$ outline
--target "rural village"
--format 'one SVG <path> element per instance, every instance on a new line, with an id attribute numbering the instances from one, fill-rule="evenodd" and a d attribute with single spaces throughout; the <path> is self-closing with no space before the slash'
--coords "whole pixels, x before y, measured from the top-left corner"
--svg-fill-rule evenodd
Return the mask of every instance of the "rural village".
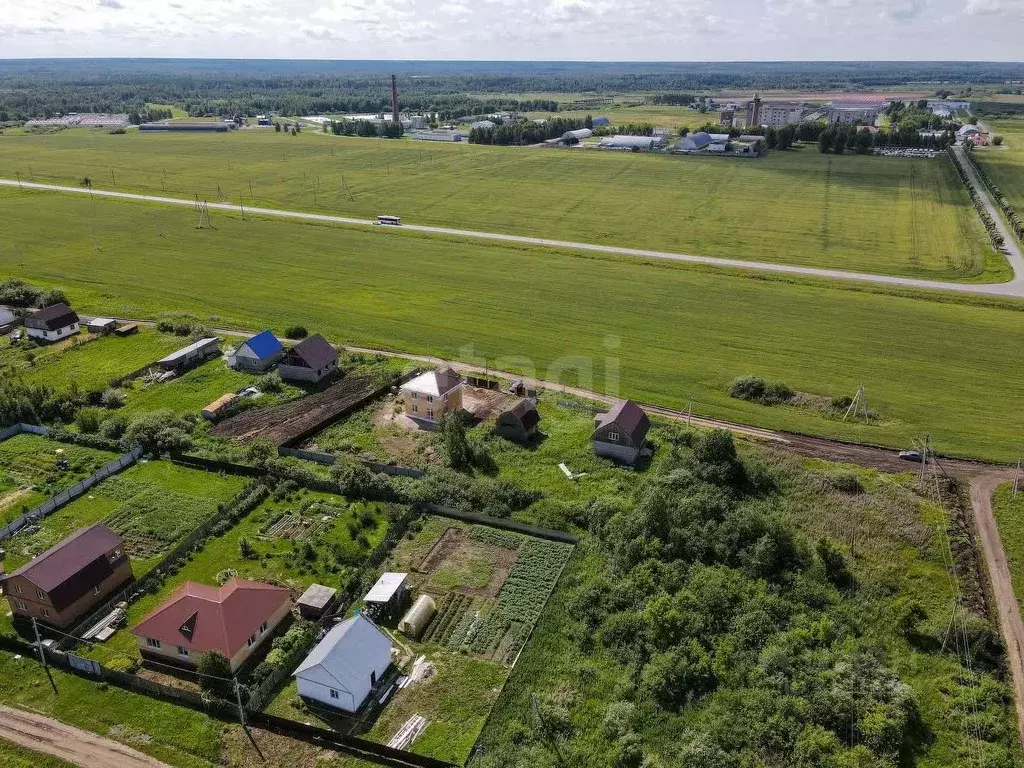
<path id="1" fill-rule="evenodd" d="M 1024 96 L 1010 64 L 993 75 L 837 87 L 738 74 L 723 87 L 638 87 L 649 75 L 615 75 L 635 87 L 570 88 L 552 74 L 522 74 L 518 95 L 503 92 L 504 75 L 470 95 L 409 76 L 357 74 L 334 102 L 295 78 L 292 100 L 200 97 L 174 73 L 138 74 L 163 100 L 93 100 L 94 112 L 0 102 L 0 206 L 13 231 L 0 252 L 0 765 L 52 768 L 268 767 L 554 768 L 1022 766 L 1024 731 L 1024 404 L 1017 380 L 1024 273 Z M 226 85 L 199 70 L 212 94 Z"/>

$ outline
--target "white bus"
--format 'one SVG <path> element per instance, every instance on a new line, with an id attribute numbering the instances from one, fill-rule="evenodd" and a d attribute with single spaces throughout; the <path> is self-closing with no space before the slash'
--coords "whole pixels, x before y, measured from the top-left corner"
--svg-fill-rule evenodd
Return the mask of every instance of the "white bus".
<path id="1" fill-rule="evenodd" d="M 401 221 L 400 217 L 392 215 L 378 215 L 374 223 L 378 225 L 388 225 L 399 226 L 401 225 Z"/>

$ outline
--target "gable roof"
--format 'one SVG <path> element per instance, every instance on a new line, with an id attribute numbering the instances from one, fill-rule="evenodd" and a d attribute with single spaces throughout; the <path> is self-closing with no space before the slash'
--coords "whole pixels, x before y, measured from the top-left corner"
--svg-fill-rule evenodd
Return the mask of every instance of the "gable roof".
<path id="1" fill-rule="evenodd" d="M 346 681 L 352 679 L 367 680 L 375 669 L 375 655 L 383 659 L 386 652 L 389 662 L 392 642 L 375 624 L 360 613 L 333 627 L 297 667 L 292 676 L 320 683 L 330 687 L 340 687 L 347 690 Z"/>
<path id="2" fill-rule="evenodd" d="M 522 398 L 503 413 L 500 418 L 508 416 L 514 417 L 520 421 L 525 429 L 529 429 L 539 423 L 540 419 L 540 415 L 534 402 L 527 398 Z"/>
<path id="3" fill-rule="evenodd" d="M 265 330 L 260 333 L 248 339 L 243 345 L 248 347 L 253 354 L 260 360 L 266 360 L 277 354 L 283 350 L 283 346 L 270 330 Z"/>
<path id="4" fill-rule="evenodd" d="M 4 325 L 12 322 L 16 319 L 16 315 L 7 306 L 0 306 L 0 325 Z"/>
<path id="5" fill-rule="evenodd" d="M 150 614 L 132 630 L 135 635 L 159 640 L 172 645 L 182 645 L 198 652 L 217 651 L 230 659 L 242 648 L 245 643 L 291 596 L 287 589 L 257 582 L 239 579 L 235 577 L 219 588 L 189 581 L 178 587 L 168 600 Z"/>
<path id="6" fill-rule="evenodd" d="M 402 385 L 401 389 L 429 395 L 439 396 L 451 391 L 462 383 L 462 377 L 450 367 L 446 367 L 439 370 L 423 373 Z"/>
<path id="7" fill-rule="evenodd" d="M 123 545 L 122 538 L 102 524 L 97 524 L 80 529 L 10 574 L 9 578 L 16 576 L 23 577 L 48 594 L 77 575 L 108 552 Z"/>
<path id="8" fill-rule="evenodd" d="M 79 321 L 78 315 L 65 303 L 58 303 L 39 310 L 29 315 L 26 321 L 32 321 L 40 324 L 48 330 L 66 327 Z"/>
<path id="9" fill-rule="evenodd" d="M 338 353 L 324 338 L 321 334 L 316 334 L 307 338 L 292 348 L 291 353 L 311 369 L 319 370 L 338 360 Z"/>
<path id="10" fill-rule="evenodd" d="M 644 410 L 630 399 L 620 402 L 608 412 L 598 414 L 595 418 L 598 430 L 613 424 L 624 433 L 630 435 L 632 442 L 636 444 L 645 437 L 650 426 L 650 422 Z"/>

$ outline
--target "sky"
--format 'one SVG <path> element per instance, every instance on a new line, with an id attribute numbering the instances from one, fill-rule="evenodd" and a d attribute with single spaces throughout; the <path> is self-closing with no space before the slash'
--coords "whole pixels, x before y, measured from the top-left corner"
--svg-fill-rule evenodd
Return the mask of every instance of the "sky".
<path id="1" fill-rule="evenodd" d="M 1024 0 L 717 0 L 711 3 L 647 0 L 0 0 L 0 58 L 59 57 L 165 57 L 240 58 L 686 61 L 829 60 L 1024 60 Z"/>

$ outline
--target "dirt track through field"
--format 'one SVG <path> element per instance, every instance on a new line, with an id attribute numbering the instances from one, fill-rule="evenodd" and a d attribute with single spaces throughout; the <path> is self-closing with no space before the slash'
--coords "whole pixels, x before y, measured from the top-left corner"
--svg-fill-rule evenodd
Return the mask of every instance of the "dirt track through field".
<path id="1" fill-rule="evenodd" d="M 999 534 L 991 503 L 993 493 L 1000 484 L 1012 482 L 1013 472 L 1009 470 L 995 470 L 972 476 L 970 483 L 972 508 L 997 608 L 999 624 L 1004 641 L 1016 707 L 1019 738 L 1024 744 L 1024 624 L 1022 620 L 1020 606 L 1014 593 L 1008 562 Z"/>
<path id="2" fill-rule="evenodd" d="M 559 249 L 595 252 L 646 259 L 658 259 L 723 267 L 885 285 L 912 289 L 939 290 L 982 295 L 1024 298 L 1024 256 L 1006 229 L 986 190 L 970 166 L 966 166 L 972 184 L 1006 238 L 1007 258 L 1014 273 L 1012 281 L 993 284 L 961 283 L 853 272 L 841 270 L 711 257 L 515 235 L 510 234 L 411 224 L 404 224 L 394 229 L 441 235 L 532 245 Z M 0 186 L 75 194 L 89 194 L 102 197 L 178 206 L 194 206 L 196 200 L 28 182 L 11 179 L 0 179 Z M 245 207 L 247 214 L 356 226 L 374 225 L 371 220 L 299 211 L 256 207 Z M 229 203 L 207 202 L 206 207 L 212 210 L 239 212 L 239 206 Z"/>
<path id="3" fill-rule="evenodd" d="M 171 768 L 165 764 L 120 743 L 68 725 L 44 716 L 0 705 L 0 737 L 23 747 L 57 757 L 83 768 Z"/>

